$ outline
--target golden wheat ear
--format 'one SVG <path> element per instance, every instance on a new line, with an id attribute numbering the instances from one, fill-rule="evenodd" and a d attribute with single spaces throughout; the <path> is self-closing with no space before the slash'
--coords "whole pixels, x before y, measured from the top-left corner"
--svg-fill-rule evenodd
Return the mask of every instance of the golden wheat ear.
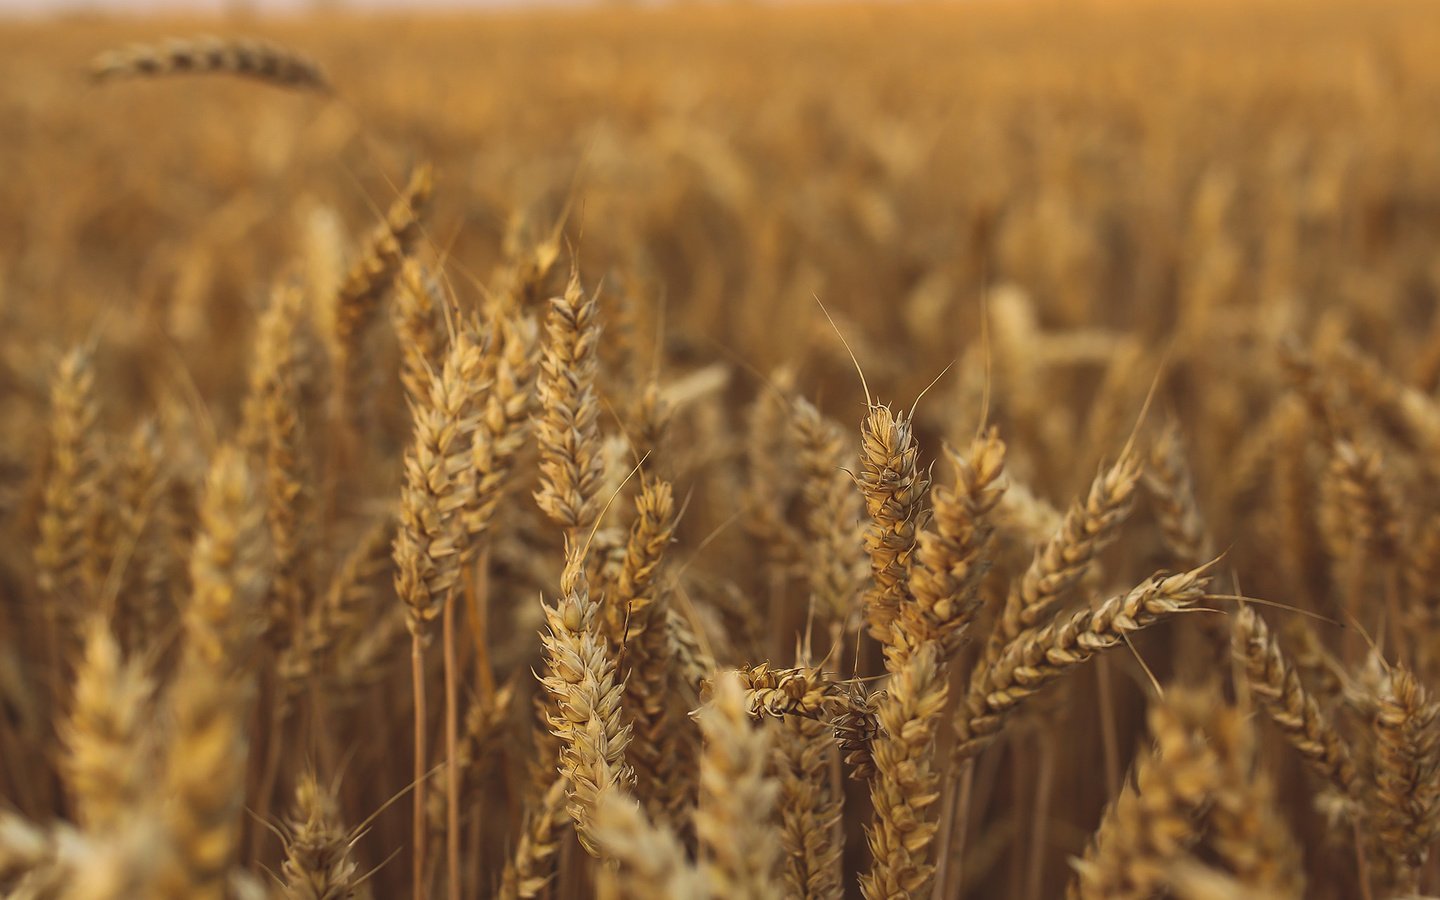
<path id="1" fill-rule="evenodd" d="M 204 36 L 192 38 L 171 39 L 159 44 L 138 44 L 104 52 L 94 58 L 90 67 L 90 77 L 96 83 L 135 78 L 154 78 L 188 74 L 227 74 L 288 89 L 333 93 L 333 88 L 326 74 L 316 62 L 293 50 L 264 40 Z"/>

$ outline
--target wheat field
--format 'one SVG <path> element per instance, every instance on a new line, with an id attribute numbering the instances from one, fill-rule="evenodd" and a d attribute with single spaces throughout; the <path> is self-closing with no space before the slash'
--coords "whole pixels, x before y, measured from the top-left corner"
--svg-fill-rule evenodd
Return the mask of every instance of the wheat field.
<path id="1" fill-rule="evenodd" d="M 1440 21 L 1426 1 L 981 3 L 688 7 L 370 17 L 321 10 L 291 19 L 113 19 L 92 15 L 0 24 L 0 857 L 0 895 L 16 898 L 1081 898 L 1415 898 L 1440 891 L 1440 514 Z"/>

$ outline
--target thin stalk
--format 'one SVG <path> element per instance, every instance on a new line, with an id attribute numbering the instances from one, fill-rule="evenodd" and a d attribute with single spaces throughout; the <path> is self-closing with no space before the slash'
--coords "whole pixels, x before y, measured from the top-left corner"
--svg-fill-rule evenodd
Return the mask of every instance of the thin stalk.
<path id="1" fill-rule="evenodd" d="M 1120 759 L 1114 707 L 1113 705 L 1111 672 L 1108 657 L 1101 656 L 1096 662 L 1096 667 L 1099 695 L 1099 708 L 1101 719 L 1101 733 L 1104 758 L 1104 769 L 1106 781 L 1107 800 L 1112 800 L 1119 795 L 1121 777 L 1120 770 Z"/>
<path id="2" fill-rule="evenodd" d="M 337 758 L 333 735 L 329 727 L 330 717 L 329 705 L 317 679 L 311 677 L 307 691 L 307 698 L 309 706 L 310 745 L 314 747 L 324 771 L 328 772 L 337 771 Z"/>
<path id="3" fill-rule="evenodd" d="M 458 708 L 456 660 L 455 656 L 454 611 L 455 603 L 453 597 L 444 604 L 442 624 L 445 678 L 445 730 L 446 748 L 447 856 L 448 900 L 460 900 L 460 842 L 459 785 L 461 773 L 455 768 L 458 757 Z"/>
<path id="4" fill-rule="evenodd" d="M 963 896 L 965 881 L 965 855 L 968 833 L 969 813 L 974 781 L 975 760 L 972 756 L 963 763 L 959 782 L 959 787 L 953 817 L 956 836 L 954 847 L 950 854 L 954 860 L 953 889 L 949 895 L 956 900 Z"/>
<path id="5" fill-rule="evenodd" d="M 940 802 L 941 818 L 935 843 L 938 849 L 938 855 L 934 880 L 931 892 L 931 900 L 941 900 L 945 897 L 952 839 L 956 813 L 957 795 L 957 781 L 954 767 L 949 767 L 943 782 Z"/>
<path id="6" fill-rule="evenodd" d="M 1361 900 L 1374 900 L 1370 885 L 1370 878 L 1368 862 L 1365 855 L 1359 821 L 1354 821 L 1352 825 L 1353 842 Z"/>
<path id="7" fill-rule="evenodd" d="M 1388 633 L 1393 644 L 1396 659 L 1414 664 L 1415 660 L 1400 598 L 1399 568 L 1393 565 L 1388 567 L 1385 580 L 1385 599 L 1388 622 Z"/>
<path id="8" fill-rule="evenodd" d="M 491 666 L 488 648 L 488 607 L 490 550 L 488 542 L 484 542 L 476 556 L 472 577 L 466 579 L 467 620 L 475 655 L 474 663 L 476 687 L 480 697 L 487 702 L 495 693 L 494 673 Z M 482 870 L 483 822 L 475 822 L 472 829 L 468 874 L 471 884 L 479 884 Z"/>
<path id="9" fill-rule="evenodd" d="M 951 847 L 956 813 L 958 770 L 953 765 L 945 767 L 939 804 L 940 818 L 935 844 L 938 858 L 931 893 L 931 900 L 944 900 L 948 881 L 948 870 L 952 854 Z M 957 664 L 951 664 L 949 680 L 951 696 L 964 696 L 967 669 Z M 938 758 L 944 758 L 943 753 L 949 742 L 937 743 L 936 752 Z M 953 738 L 953 731 L 946 731 Z"/>
<path id="10" fill-rule="evenodd" d="M 1037 742 L 1040 758 L 1030 838 L 1030 852 L 1028 864 L 1028 880 L 1025 896 L 1027 900 L 1040 900 L 1044 885 L 1045 851 L 1048 840 L 1049 809 L 1054 787 L 1055 766 L 1054 743 L 1042 736 Z"/>
<path id="11" fill-rule="evenodd" d="M 465 579 L 471 638 L 476 652 L 476 671 L 477 687 L 481 698 L 488 701 L 495 693 L 494 674 L 490 663 L 488 649 L 488 609 L 490 549 L 487 542 L 480 550 L 474 564 L 473 578 Z"/>
<path id="12" fill-rule="evenodd" d="M 8 729 L 0 729 L 0 758 L 3 758 L 5 783 L 8 791 L 7 796 L 15 798 L 20 810 L 35 819 L 40 819 L 42 810 L 49 809 L 41 804 L 34 792 L 35 788 L 34 780 L 23 777 L 21 773 L 28 771 L 29 762 L 24 759 L 24 748 L 16 746 L 12 732 Z"/>
<path id="13" fill-rule="evenodd" d="M 1017 820 L 1023 821 L 1026 790 L 1031 782 L 1029 773 L 1033 770 L 1028 750 L 1017 741 L 1012 744 L 1012 750 L 1016 758 L 1016 762 L 1011 771 L 1011 785 L 1013 809 L 1012 816 Z M 1024 869 L 1027 859 L 1022 847 L 1022 842 L 1018 834 L 1009 844 L 1009 864 L 1007 896 L 1014 897 L 1021 897 L 1026 876 Z"/>
<path id="14" fill-rule="evenodd" d="M 268 730 L 264 734 L 265 755 L 255 802 L 255 811 L 251 833 L 251 849 L 259 845 L 267 833 L 271 801 L 278 780 L 282 754 L 283 728 L 287 705 L 281 701 L 269 704 Z M 267 690 L 274 695 L 279 689 L 276 679 L 268 672 L 265 676 Z"/>
<path id="15" fill-rule="evenodd" d="M 412 630 L 411 655 L 412 685 L 414 708 L 414 739 L 413 796 L 412 815 L 414 852 L 413 857 L 412 890 L 413 900 L 424 900 L 426 840 L 425 803 L 425 782 L 427 749 L 425 728 L 427 719 L 424 674 L 422 638 L 418 632 Z"/>

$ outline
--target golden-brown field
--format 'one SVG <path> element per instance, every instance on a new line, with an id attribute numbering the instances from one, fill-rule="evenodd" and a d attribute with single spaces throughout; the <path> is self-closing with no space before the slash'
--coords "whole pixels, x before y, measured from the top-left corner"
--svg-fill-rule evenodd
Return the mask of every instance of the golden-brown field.
<path id="1" fill-rule="evenodd" d="M 1440 21 L 1431 2 L 1116 3 L 626 9 L 414 18 L 180 21 L 72 19 L 0 27 L 0 893 L 13 898 L 791 897 L 1402 898 L 1440 890 L 1440 594 Z M 234 68 L 268 61 L 225 42 L 259 36 L 318 63 L 249 74 L 145 71 L 156 58 L 104 52 L 211 32 L 220 43 L 179 46 L 177 60 Z"/>

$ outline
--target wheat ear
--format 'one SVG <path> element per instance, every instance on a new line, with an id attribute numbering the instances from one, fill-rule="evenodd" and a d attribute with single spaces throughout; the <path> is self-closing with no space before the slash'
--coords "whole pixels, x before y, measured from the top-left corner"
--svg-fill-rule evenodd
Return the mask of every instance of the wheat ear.
<path id="1" fill-rule="evenodd" d="M 1002 648 L 994 662 L 973 679 L 957 714 L 958 740 L 954 752 L 957 761 L 974 756 L 998 736 L 1007 717 L 1014 709 L 1045 686 L 1102 651 L 1121 643 L 1127 635 L 1145 628 L 1178 611 L 1192 607 L 1202 599 L 1208 580 L 1208 565 L 1175 575 L 1157 574 L 1125 594 L 1112 597 L 1096 606 L 1061 617 L 1046 626 L 1024 633 Z"/>
<path id="2" fill-rule="evenodd" d="M 263 508 L 241 453 L 226 446 L 218 451 L 210 470 L 200 508 L 200 531 L 191 558 L 192 597 L 185 612 L 185 652 L 167 698 L 173 722 L 162 782 L 171 801 L 165 810 L 170 844 L 176 857 L 162 877 L 160 897 L 223 898 L 239 844 L 248 750 L 247 722 L 254 692 L 253 654 L 263 626 L 262 599 L 267 588 L 266 546 Z"/>
<path id="3" fill-rule="evenodd" d="M 294 810 L 283 826 L 285 857 L 281 866 L 282 883 L 279 895 L 286 900 L 349 900 L 356 896 L 359 885 L 357 864 L 351 854 L 353 838 L 341 825 L 338 806 L 332 789 L 321 785 L 313 771 L 305 771 L 297 784 Z"/>
<path id="4" fill-rule="evenodd" d="M 631 798 L 618 791 L 602 796 L 596 811 L 594 834 L 604 849 L 606 858 L 613 860 L 618 866 L 602 869 L 598 896 L 610 900 L 670 900 L 677 898 L 702 898 L 726 896 L 712 893 L 705 879 L 688 860 L 684 846 L 670 829 L 651 824 L 638 804 Z"/>
<path id="5" fill-rule="evenodd" d="M 794 400 L 792 421 L 803 480 L 801 493 L 805 506 L 805 535 L 809 556 L 806 567 L 812 605 L 818 615 L 840 622 L 851 621 L 865 586 L 868 570 L 862 535 L 863 502 L 853 480 L 845 470 L 848 453 L 844 432 L 802 397 Z"/>
<path id="6" fill-rule="evenodd" d="M 836 750 L 830 726 L 823 721 L 795 716 L 778 724 L 774 745 L 774 767 L 779 785 L 780 837 L 784 853 L 782 868 L 785 896 L 808 900 L 839 900 L 843 895 L 841 860 L 843 845 L 837 838 L 837 827 L 842 815 L 843 795 L 832 790 L 831 775 Z"/>
<path id="7" fill-rule="evenodd" d="M 250 399 L 262 433 L 266 511 L 274 566 L 267 619 L 269 637 L 278 647 L 295 638 L 309 603 L 312 523 L 307 518 L 310 496 L 306 442 L 302 421 L 296 335 L 300 324 L 302 293 L 296 285 L 280 285 L 272 293 L 270 305 L 259 321 Z"/>
<path id="8" fill-rule="evenodd" d="M 622 677 L 625 683 L 625 708 L 636 735 L 627 752 L 637 777 L 636 792 L 653 820 L 680 827 L 693 791 L 693 777 L 688 771 L 684 742 L 687 730 L 693 727 L 684 714 L 675 684 L 678 674 L 667 631 L 668 589 L 660 580 L 663 556 L 673 537 L 677 514 L 670 483 L 646 478 L 636 502 L 636 517 L 630 532 L 614 602 L 604 607 L 610 615 L 609 630 L 614 645 L 623 646 Z"/>
<path id="9" fill-rule="evenodd" d="M 1369 796 L 1370 818 L 1391 891 L 1397 895 L 1419 894 L 1421 874 L 1440 827 L 1440 711 L 1440 707 L 1410 671 L 1397 663 L 1385 674 L 1374 724 L 1376 742 L 1373 766 L 1373 789 Z"/>
<path id="10" fill-rule="evenodd" d="M 1101 900 L 1105 898 L 1144 898 L 1153 896 L 1166 884 L 1171 868 L 1200 837 L 1199 823 L 1220 782 L 1220 763 L 1214 750 L 1202 730 L 1213 696 L 1172 687 L 1150 710 L 1149 725 L 1154 748 L 1136 764 L 1133 775 L 1109 809 L 1083 859 L 1075 863 L 1076 875 L 1067 894 L 1073 900 Z"/>
<path id="11" fill-rule="evenodd" d="M 745 693 L 738 675 L 723 672 L 715 681 L 712 699 L 698 714 L 705 743 L 700 766 L 700 798 L 694 821 L 699 842 L 698 863 L 709 884 L 709 897 L 743 897 L 774 900 L 782 895 L 777 876 L 780 844 L 771 819 L 778 787 L 766 774 L 770 742 L 765 731 L 752 725 L 745 707 Z"/>
<path id="12" fill-rule="evenodd" d="M 596 804 L 605 793 L 633 782 L 634 774 L 624 759 L 632 728 L 623 722 L 621 705 L 623 685 L 616 681 L 615 663 L 600 630 L 600 608 L 590 597 L 581 561 L 573 552 L 562 580 L 562 594 L 553 605 L 543 606 L 548 632 L 543 638 L 548 669 L 541 681 L 555 705 L 548 721 L 561 742 L 560 771 L 568 783 L 569 812 L 582 846 L 594 856 L 600 852 L 591 831 Z"/>
<path id="13" fill-rule="evenodd" d="M 120 648 L 103 619 L 97 617 L 91 622 L 86 635 L 84 652 L 76 671 L 73 707 L 64 731 L 66 755 L 61 769 L 74 800 L 77 819 L 89 831 L 101 834 L 121 826 L 143 803 L 153 782 L 154 731 L 151 726 L 153 682 L 138 662 L 124 659 Z"/>
<path id="14" fill-rule="evenodd" d="M 1316 701 L 1305 689 L 1294 666 L 1284 653 L 1264 622 L 1251 607 L 1243 607 L 1233 616 L 1234 654 L 1245 670 L 1248 685 L 1261 706 L 1316 776 L 1347 800 L 1356 796 L 1356 773 L 1349 745 Z"/>
<path id="15" fill-rule="evenodd" d="M 875 820 L 868 833 L 873 862 L 870 872 L 861 877 L 861 890 L 867 900 L 924 894 L 935 871 L 929 850 L 939 826 L 929 810 L 940 797 L 938 773 L 932 771 L 935 735 L 949 694 L 937 644 L 923 643 L 906 654 L 900 668 L 891 675 L 886 693 L 878 708 L 880 732 L 874 741 L 872 752 L 876 774 L 870 787 Z"/>
<path id="16" fill-rule="evenodd" d="M 993 665 L 1003 649 L 1050 614 L 1065 594 L 1084 577 L 1100 551 L 1118 536 L 1119 527 L 1129 515 L 1142 468 L 1138 455 L 1128 451 L 1110 467 L 1097 475 L 1084 502 L 1076 502 L 1066 514 L 1059 530 L 1037 550 L 1029 568 L 1012 586 L 986 648 L 985 661 Z"/>
<path id="17" fill-rule="evenodd" d="M 553 878 L 553 859 L 559 847 L 557 827 L 563 820 L 568 791 L 568 782 L 563 776 L 554 780 L 535 806 L 527 810 L 522 831 L 513 853 L 506 863 L 498 895 L 501 900 L 528 900 L 540 894 Z M 602 809 L 606 798 L 602 798 Z"/>
<path id="18" fill-rule="evenodd" d="M 873 583 L 865 595 L 866 616 L 871 636 L 888 648 L 897 640 L 892 626 L 904 605 L 910 602 L 909 569 L 919 530 L 923 527 L 928 480 L 918 467 L 918 450 L 914 443 L 913 422 L 904 413 L 896 414 L 887 406 L 873 404 L 862 423 L 860 469 L 857 478 L 869 517 L 864 542 L 870 557 Z"/>
<path id="19" fill-rule="evenodd" d="M 184 39 L 172 39 L 158 45 L 136 44 L 123 49 L 104 52 L 95 58 L 91 66 L 91 75 L 96 81 L 189 74 L 228 74 L 281 87 L 327 93 L 331 91 L 330 81 L 318 64 L 295 51 L 267 41 L 253 39 L 204 36 Z"/>
<path id="20" fill-rule="evenodd" d="M 95 563 L 100 555 L 94 541 L 99 515 L 101 477 L 99 452 L 93 441 L 99 414 L 92 357 L 86 349 L 77 347 L 63 356 L 51 388 L 51 413 L 49 421 L 49 467 L 44 481 L 38 543 L 34 552 L 38 586 L 47 599 L 44 613 L 52 631 L 52 651 L 57 666 L 70 626 L 76 621 L 86 602 L 99 600 L 91 595 L 99 583 Z"/>
<path id="21" fill-rule="evenodd" d="M 550 300 L 537 385 L 540 411 L 534 426 L 540 449 L 540 487 L 534 495 L 539 507 L 579 545 L 598 514 L 604 462 L 600 451 L 599 404 L 595 387 L 601 331 L 597 300 L 582 291 L 578 278 L 573 274 L 563 294 Z"/>
<path id="22" fill-rule="evenodd" d="M 1299 845 L 1281 811 L 1274 783 L 1261 766 L 1256 732 L 1251 718 L 1213 694 L 1208 698 L 1209 710 L 1205 731 L 1220 761 L 1220 778 L 1205 820 L 1205 842 L 1240 889 L 1280 900 L 1299 900 L 1305 894 L 1305 879 Z"/>
<path id="23" fill-rule="evenodd" d="M 367 369 L 364 341 L 372 326 L 379 318 L 382 302 L 399 278 L 404 260 L 414 249 L 422 234 L 422 218 L 433 191 L 433 176 L 431 166 L 420 165 L 412 173 L 405 187 L 387 210 L 386 219 L 370 233 L 341 285 L 335 301 L 334 335 L 338 381 L 336 393 L 341 410 L 350 415 L 356 411 L 350 409 Z"/>
<path id="24" fill-rule="evenodd" d="M 914 602 L 903 605 L 897 620 L 898 639 L 912 648 L 926 642 L 936 642 L 943 663 L 958 651 L 977 606 L 976 592 L 987 568 L 986 553 L 992 531 L 988 516 L 1003 496 L 1004 485 L 1000 483 L 1005 459 L 1005 447 L 994 428 L 975 438 L 964 457 L 948 447 L 945 453 L 955 473 L 955 486 L 937 486 L 932 492 L 932 517 L 929 526 L 920 533 L 910 581 Z"/>

